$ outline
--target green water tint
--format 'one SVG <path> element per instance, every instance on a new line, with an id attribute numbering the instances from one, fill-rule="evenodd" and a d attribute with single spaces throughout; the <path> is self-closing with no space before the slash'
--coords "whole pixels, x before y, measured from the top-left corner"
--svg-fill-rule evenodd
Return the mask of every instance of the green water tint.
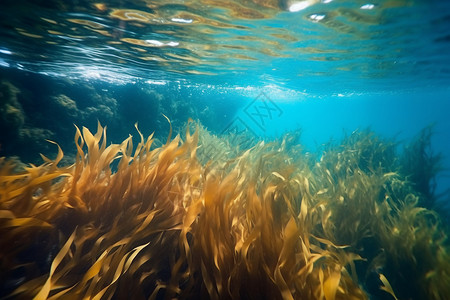
<path id="1" fill-rule="evenodd" d="M 415 172 L 423 172 L 421 180 L 432 183 L 439 156 L 413 150 L 429 143 L 429 128 L 401 155 L 397 154 L 396 144 L 367 131 L 352 133 L 340 143 L 325 147 L 319 158 L 297 146 L 295 135 L 288 135 L 279 141 L 254 143 L 250 149 L 245 143 L 252 143 L 244 136 L 215 136 L 198 124 L 195 132 L 169 139 L 165 145 L 153 147 L 152 135 L 147 140 L 138 132 L 138 143 L 134 148 L 131 137 L 120 144 L 107 145 L 105 130 L 99 126 L 95 136 L 85 128 L 77 131 L 75 138 L 77 153 L 75 165 L 58 166 L 64 155 L 60 149 L 55 161 L 44 157 L 45 163 L 39 166 L 30 165 L 17 174 L 14 162 L 3 158 L 0 170 L 0 254 L 2 270 L 2 290 L 16 298 L 55 299 L 106 298 L 160 299 L 367 299 L 370 295 L 382 299 L 444 299 L 450 292 L 450 261 L 447 235 L 440 216 L 434 209 L 432 189 L 427 193 L 415 178 L 419 178 Z M 424 162 L 404 167 L 402 162 Z"/>

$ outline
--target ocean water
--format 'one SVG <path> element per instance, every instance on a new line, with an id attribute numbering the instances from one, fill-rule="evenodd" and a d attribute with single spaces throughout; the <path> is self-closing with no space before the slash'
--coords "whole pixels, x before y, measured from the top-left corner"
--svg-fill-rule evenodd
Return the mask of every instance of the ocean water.
<path id="1" fill-rule="evenodd" d="M 230 1 L 207 0 L 139 1 L 4 1 L 0 5 L 0 158 L 0 233 L 4 238 L 0 245 L 0 298 L 77 298 L 123 299 L 128 293 L 137 299 L 183 298 L 188 299 L 355 299 L 446 299 L 450 292 L 450 246 L 447 240 L 450 205 L 450 1 L 396 0 L 359 1 L 331 0 L 252 0 Z M 139 148 L 140 134 L 144 139 L 153 133 L 152 147 Z M 163 179 L 146 182 L 152 171 Z M 252 203 L 252 194 L 267 206 Z M 96 135 L 98 123 L 107 130 Z"/>

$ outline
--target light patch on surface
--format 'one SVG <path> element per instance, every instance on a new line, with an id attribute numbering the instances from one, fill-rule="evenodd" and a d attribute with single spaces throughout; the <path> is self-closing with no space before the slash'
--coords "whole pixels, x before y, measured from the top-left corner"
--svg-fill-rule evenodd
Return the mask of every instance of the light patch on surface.
<path id="1" fill-rule="evenodd" d="M 74 78 L 83 78 L 87 80 L 99 80 L 112 83 L 119 85 L 127 83 L 134 83 L 133 77 L 126 74 L 125 70 L 118 72 L 112 71 L 109 69 L 96 66 L 78 66 L 73 69 L 73 72 L 70 72 L 71 77 L 74 76 Z"/>
<path id="2" fill-rule="evenodd" d="M 5 61 L 1 59 L 0 60 L 0 66 L 3 67 L 10 67 L 10 64 Z"/>
<path id="3" fill-rule="evenodd" d="M 146 81 L 146 83 L 154 85 L 166 85 L 167 83 L 166 81 L 158 80 L 150 80 Z"/>
<path id="4" fill-rule="evenodd" d="M 325 15 L 317 14 L 313 14 L 309 16 L 310 19 L 315 22 L 318 22 L 324 19 L 325 17 Z"/>
<path id="5" fill-rule="evenodd" d="M 146 40 L 145 42 L 149 44 L 151 44 L 155 46 L 164 46 L 164 43 L 157 40 Z"/>
<path id="6" fill-rule="evenodd" d="M 304 99 L 308 94 L 304 91 L 300 91 L 281 86 L 274 84 L 267 84 L 261 89 L 267 96 L 270 99 L 274 102 L 278 103 L 300 101 Z"/>
<path id="7" fill-rule="evenodd" d="M 191 19 L 174 18 L 173 18 L 172 17 L 171 21 L 179 23 L 184 23 L 189 24 L 193 22 L 193 20 Z"/>
<path id="8" fill-rule="evenodd" d="M 11 55 L 12 53 L 12 52 L 6 49 L 0 49 L 0 53 L 3 54 Z"/>
<path id="9" fill-rule="evenodd" d="M 361 9 L 366 10 L 370 10 L 374 8 L 376 6 L 373 4 L 366 4 L 362 6 L 361 5 Z"/>
<path id="10" fill-rule="evenodd" d="M 290 5 L 289 7 L 289 11 L 292 12 L 297 12 L 306 8 L 311 5 L 310 1 L 299 1 L 301 2 L 296 2 Z"/>
<path id="11" fill-rule="evenodd" d="M 88 70 L 85 72 L 85 76 L 89 78 L 100 79 L 101 77 L 100 73 L 98 71 L 94 70 Z"/>
<path id="12" fill-rule="evenodd" d="M 154 46 L 159 47 L 167 46 L 174 47 L 178 46 L 180 44 L 177 42 L 171 42 L 173 41 L 166 43 L 156 40 L 145 40 L 145 42 Z"/>

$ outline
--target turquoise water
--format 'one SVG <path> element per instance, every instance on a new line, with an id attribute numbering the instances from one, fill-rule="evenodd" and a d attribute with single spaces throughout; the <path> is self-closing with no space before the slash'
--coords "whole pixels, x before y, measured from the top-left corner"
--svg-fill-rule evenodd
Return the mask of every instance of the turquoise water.
<path id="1" fill-rule="evenodd" d="M 142 79 L 152 82 L 176 81 L 185 84 L 203 83 L 233 88 L 251 85 L 258 88 L 269 85 L 316 94 L 324 94 L 348 92 L 403 91 L 421 87 L 429 89 L 448 85 L 450 73 L 449 65 L 449 4 L 445 1 L 392 0 L 388 1 L 321 1 L 317 0 L 297 1 L 111 1 L 104 3 L 92 1 L 63 2 L 51 1 L 41 4 L 37 1 L 3 1 L 1 16 L 2 39 L 0 62 L 3 67 L 16 68 L 56 76 L 73 78 L 100 79 L 118 83 Z M 304 3 L 305 8 L 294 12 L 288 11 L 299 7 L 297 3 Z"/>

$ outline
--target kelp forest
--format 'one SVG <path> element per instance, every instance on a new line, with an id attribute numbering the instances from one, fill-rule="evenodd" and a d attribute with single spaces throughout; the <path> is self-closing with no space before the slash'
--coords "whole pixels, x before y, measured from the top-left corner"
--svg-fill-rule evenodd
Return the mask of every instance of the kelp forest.
<path id="1" fill-rule="evenodd" d="M 439 170 L 440 156 L 430 151 L 431 128 L 425 128 L 408 146 L 400 147 L 397 142 L 382 138 L 370 130 L 355 131 L 338 142 L 331 142 L 313 154 L 302 148 L 298 133 L 290 133 L 276 141 L 258 141 L 241 134 L 214 135 L 198 123 L 190 122 L 185 131 L 174 137 L 169 132 L 167 141 L 160 142 L 151 135 L 145 138 L 138 129 L 120 144 L 108 144 L 106 129 L 99 124 L 95 134 L 85 128 L 76 128 L 74 140 L 76 151 L 72 164 L 64 164 L 62 149 L 53 141 L 57 154 L 54 159 L 42 155 L 42 164 L 24 164 L 12 158 L 0 158 L 0 299 L 325 299 L 446 299 L 450 293 L 450 248 L 447 237 L 446 212 L 440 208 L 434 182 Z"/>

